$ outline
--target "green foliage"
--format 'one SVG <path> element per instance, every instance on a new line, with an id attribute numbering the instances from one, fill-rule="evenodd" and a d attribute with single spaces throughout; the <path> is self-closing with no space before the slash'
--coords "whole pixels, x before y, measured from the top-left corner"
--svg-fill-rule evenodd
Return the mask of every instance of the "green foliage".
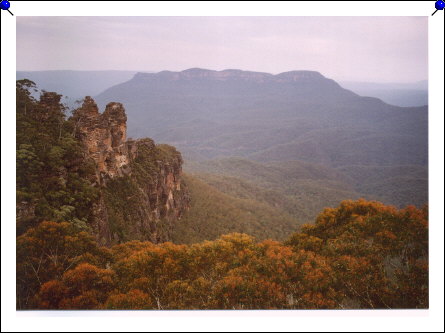
<path id="1" fill-rule="evenodd" d="M 279 209 L 290 215 L 301 223 L 313 220 L 319 211 L 327 206 L 338 205 L 343 199 L 357 199 L 362 196 L 353 190 L 345 176 L 333 169 L 314 164 L 295 161 L 291 161 L 284 163 L 272 163 L 266 164 L 239 158 L 228 158 L 207 161 L 199 163 L 186 163 L 185 169 L 191 172 L 196 177 L 223 192 L 236 198 L 245 199 L 252 199 Z"/>
<path id="2" fill-rule="evenodd" d="M 153 212 L 155 209 L 159 209 L 161 217 L 164 212 L 165 207 L 157 202 L 157 187 L 163 185 L 157 183 L 160 179 L 161 171 L 165 165 L 179 165 L 178 161 L 181 159 L 180 154 L 174 147 L 166 145 L 155 145 L 151 139 L 141 139 L 138 143 L 138 148 L 137 157 L 131 161 L 130 166 L 133 174 L 107 180 L 107 185 L 103 188 L 105 203 L 107 209 L 110 231 L 119 242 L 134 240 L 152 240 L 152 233 L 156 230 L 157 237 L 161 239 L 168 239 L 169 235 L 169 230 L 168 223 L 164 223 L 163 219 L 157 221 Z M 147 222 L 147 216 L 152 216 L 152 222 Z"/>
<path id="3" fill-rule="evenodd" d="M 68 221 L 83 225 L 82 229 L 87 229 L 92 205 L 97 198 L 98 190 L 92 186 L 91 180 L 94 176 L 94 170 L 91 166 L 91 162 L 84 158 L 83 149 L 79 141 L 72 136 L 72 124 L 64 118 L 66 109 L 60 102 L 61 96 L 55 93 L 43 92 L 39 102 L 33 98 L 30 90 L 35 88 L 35 84 L 28 80 L 17 81 L 16 95 L 17 99 L 17 151 L 16 155 L 17 167 L 17 202 L 29 207 L 32 212 L 18 221 L 18 234 L 23 233 L 29 227 L 43 220 Z"/>
<path id="4" fill-rule="evenodd" d="M 172 241 L 179 243 L 192 243 L 206 240 L 215 239 L 221 235 L 232 232 L 238 232 L 250 234 L 260 239 L 272 238 L 277 239 L 283 239 L 291 232 L 297 229 L 299 221 L 267 203 L 248 198 L 242 199 L 222 193 L 216 188 L 208 185 L 196 178 L 185 174 L 183 177 L 191 196 L 190 210 L 185 213 L 184 215 L 175 225 L 172 232 Z"/>
<path id="5" fill-rule="evenodd" d="M 96 167 L 94 160 L 87 157 L 83 143 L 75 135 L 75 118 L 66 119 L 66 108 L 61 102 L 61 94 L 43 91 L 38 102 L 31 91 L 36 89 L 34 82 L 20 79 L 17 83 L 17 157 L 17 231 L 19 235 L 44 220 L 60 222 L 66 221 L 71 223 L 80 230 L 97 232 L 97 223 L 93 225 L 94 212 L 105 208 L 108 215 L 106 223 L 114 243 L 135 239 L 149 239 L 155 241 L 168 239 L 170 223 L 164 223 L 163 218 L 166 213 L 165 205 L 159 204 L 156 192 L 162 184 L 158 184 L 164 171 L 171 168 L 173 173 L 178 173 L 182 162 L 180 153 L 173 146 L 163 145 L 155 145 L 152 139 L 142 139 L 132 143 L 138 146 L 135 158 L 131 160 L 131 175 L 107 180 L 107 186 L 97 186 Z"/>
<path id="6" fill-rule="evenodd" d="M 380 201 L 399 207 L 410 205 L 422 206 L 428 202 L 428 170 L 427 166 L 410 165 L 394 166 L 375 166 L 351 165 L 336 169 L 352 179 L 350 182 L 357 191 L 375 196 Z"/>
<path id="7" fill-rule="evenodd" d="M 301 222 L 312 221 L 325 206 L 337 206 L 342 200 L 364 198 L 368 200 L 376 200 L 395 205 L 400 208 L 409 205 L 421 206 L 428 202 L 428 177 L 427 168 L 423 166 L 408 165 L 402 166 L 364 166 L 354 165 L 337 168 L 299 161 L 293 161 L 266 163 L 262 163 L 240 158 L 225 158 L 203 161 L 199 163 L 186 161 L 185 170 L 206 183 L 229 195 L 243 199 L 252 199 L 278 207 Z"/>
<path id="8" fill-rule="evenodd" d="M 108 181 L 107 185 L 104 189 L 105 201 L 108 214 L 109 227 L 112 234 L 117 236 L 122 241 L 126 241 L 134 239 L 142 239 L 147 236 L 138 232 L 141 230 L 134 230 L 134 226 L 141 222 L 141 217 L 139 212 L 144 209 L 143 194 L 141 189 L 135 181 L 130 176 L 126 176 L 113 179 Z"/>

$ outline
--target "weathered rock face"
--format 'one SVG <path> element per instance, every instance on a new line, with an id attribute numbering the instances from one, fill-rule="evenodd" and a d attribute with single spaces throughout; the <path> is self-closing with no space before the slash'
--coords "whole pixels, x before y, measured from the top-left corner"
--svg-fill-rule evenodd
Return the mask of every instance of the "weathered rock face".
<path id="1" fill-rule="evenodd" d="M 77 109 L 74 114 L 76 121 L 77 134 L 86 146 L 88 150 L 88 154 L 96 161 L 98 181 L 102 182 L 103 178 L 121 176 L 127 172 L 126 167 L 130 163 L 126 140 L 126 124 L 127 118 L 122 104 L 118 103 L 109 103 L 106 107 L 104 114 L 99 113 L 97 105 L 91 97 L 87 96 L 81 108 Z"/>
<path id="2" fill-rule="evenodd" d="M 182 159 L 180 153 L 173 147 L 165 145 L 156 146 L 152 139 L 126 140 L 126 116 L 124 108 L 121 103 L 109 103 L 103 113 L 99 113 L 98 107 L 91 97 L 86 97 L 82 106 L 74 112 L 73 116 L 76 126 L 76 135 L 84 143 L 87 156 L 94 160 L 96 167 L 96 185 L 100 187 L 100 195 L 93 208 L 93 221 L 90 221 L 99 244 L 107 245 L 135 239 L 157 242 L 169 241 L 171 230 L 174 224 L 182 215 L 189 205 L 189 195 L 186 188 L 181 179 L 182 167 Z"/>

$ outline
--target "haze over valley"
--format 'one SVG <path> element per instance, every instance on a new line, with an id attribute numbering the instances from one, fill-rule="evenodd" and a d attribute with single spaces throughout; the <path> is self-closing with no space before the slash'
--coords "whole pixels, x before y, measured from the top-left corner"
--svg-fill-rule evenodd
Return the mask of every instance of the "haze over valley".
<path id="1" fill-rule="evenodd" d="M 203 189 L 204 183 L 210 194 L 204 198 L 211 205 L 221 201 L 218 196 L 223 195 L 234 203 L 249 199 L 255 208 L 240 208 L 240 212 L 257 211 L 260 206 L 267 210 L 268 224 L 276 217 L 281 229 L 274 233 L 267 226 L 262 237 L 285 237 L 295 226 L 313 220 L 320 210 L 327 206 L 335 206 L 343 200 L 362 198 L 377 200 L 400 207 L 412 204 L 422 206 L 428 200 L 427 173 L 427 107 L 400 107 L 388 104 L 377 98 L 360 96 L 315 71 L 293 71 L 274 75 L 267 73 L 233 70 L 213 71 L 196 67 L 180 72 L 163 71 L 158 73 L 109 72 L 63 72 L 17 73 L 18 77 L 28 75 L 50 88 L 47 82 L 65 81 L 58 91 L 74 96 L 80 94 L 79 87 L 97 92 L 104 90 L 93 97 L 102 110 L 110 100 L 122 103 L 128 115 L 128 135 L 133 138 L 150 137 L 159 142 L 171 144 L 181 151 L 184 159 L 184 171 L 192 177 L 189 181 L 200 185 L 191 186 L 192 190 Z M 238 220 L 231 228 L 222 227 L 221 233 L 237 231 L 260 235 L 260 228 L 252 229 L 252 224 L 260 223 L 260 216 L 244 226 L 245 216 L 235 219 L 228 215 L 215 222 L 223 225 Z M 180 238 L 198 240 L 209 235 L 204 234 Z M 186 232 L 180 228 L 182 235 L 190 235 L 192 228 Z"/>
<path id="2" fill-rule="evenodd" d="M 428 308 L 428 134 L 427 19 L 422 17 L 17 17 L 16 158 L 17 309 L 169 309 L 373 309 Z"/>

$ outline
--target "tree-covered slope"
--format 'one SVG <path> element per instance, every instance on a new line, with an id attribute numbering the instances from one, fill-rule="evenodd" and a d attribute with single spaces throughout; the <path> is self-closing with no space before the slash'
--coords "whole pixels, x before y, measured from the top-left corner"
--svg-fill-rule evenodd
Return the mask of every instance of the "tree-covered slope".
<path id="1" fill-rule="evenodd" d="M 205 183 L 196 177 L 188 175 L 183 175 L 191 196 L 190 208 L 173 228 L 172 239 L 175 243 L 191 243 L 215 239 L 224 234 L 232 232 L 238 232 L 250 234 L 260 239 L 270 238 L 280 240 L 284 239 L 292 230 L 296 230 L 304 221 L 299 220 L 271 202 L 253 197 L 243 197 L 224 193 L 218 188 Z"/>
<path id="2" fill-rule="evenodd" d="M 197 162 L 186 162 L 185 169 L 200 179 L 224 192 L 237 197 L 251 197 L 261 201 L 265 200 L 283 209 L 300 220 L 312 220 L 324 206 L 335 206 L 341 201 L 347 199 L 366 198 L 370 200 L 378 200 L 401 208 L 407 205 L 421 206 L 428 203 L 428 172 L 426 167 L 417 165 L 383 166 L 350 165 L 335 168 L 313 163 L 298 161 L 273 162 L 263 163 L 240 158 L 224 158 Z"/>

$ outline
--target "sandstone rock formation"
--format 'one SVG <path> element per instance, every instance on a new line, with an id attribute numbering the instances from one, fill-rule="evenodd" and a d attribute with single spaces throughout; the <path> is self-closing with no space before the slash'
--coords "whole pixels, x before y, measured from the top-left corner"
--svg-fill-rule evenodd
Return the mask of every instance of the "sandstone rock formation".
<path id="1" fill-rule="evenodd" d="M 166 145 L 156 146 L 152 139 L 126 140 L 126 123 L 127 119 L 124 108 L 121 103 L 109 103 L 103 113 L 99 113 L 98 107 L 92 98 L 88 96 L 84 99 L 83 105 L 73 113 L 72 119 L 75 124 L 75 133 L 79 140 L 84 144 L 87 157 L 93 159 L 96 166 L 96 186 L 100 186 L 100 196 L 94 207 L 94 220 L 90 222 L 99 243 L 107 245 L 133 239 L 148 240 L 156 243 L 169 240 L 170 231 L 174 224 L 182 215 L 189 205 L 189 195 L 181 179 L 182 167 L 182 159 L 180 153 L 172 147 Z"/>
<path id="2" fill-rule="evenodd" d="M 108 177 L 112 178 L 116 176 L 121 176 L 128 172 L 129 159 L 128 146 L 126 139 L 126 124 L 127 118 L 122 104 L 118 103 L 109 103 L 106 107 L 104 114 L 99 113 L 97 105 L 91 97 L 87 96 L 84 100 L 83 106 L 74 112 L 74 118 L 76 121 L 76 128 L 77 134 L 87 148 L 89 156 L 96 162 L 98 180 L 101 182 Z"/>

